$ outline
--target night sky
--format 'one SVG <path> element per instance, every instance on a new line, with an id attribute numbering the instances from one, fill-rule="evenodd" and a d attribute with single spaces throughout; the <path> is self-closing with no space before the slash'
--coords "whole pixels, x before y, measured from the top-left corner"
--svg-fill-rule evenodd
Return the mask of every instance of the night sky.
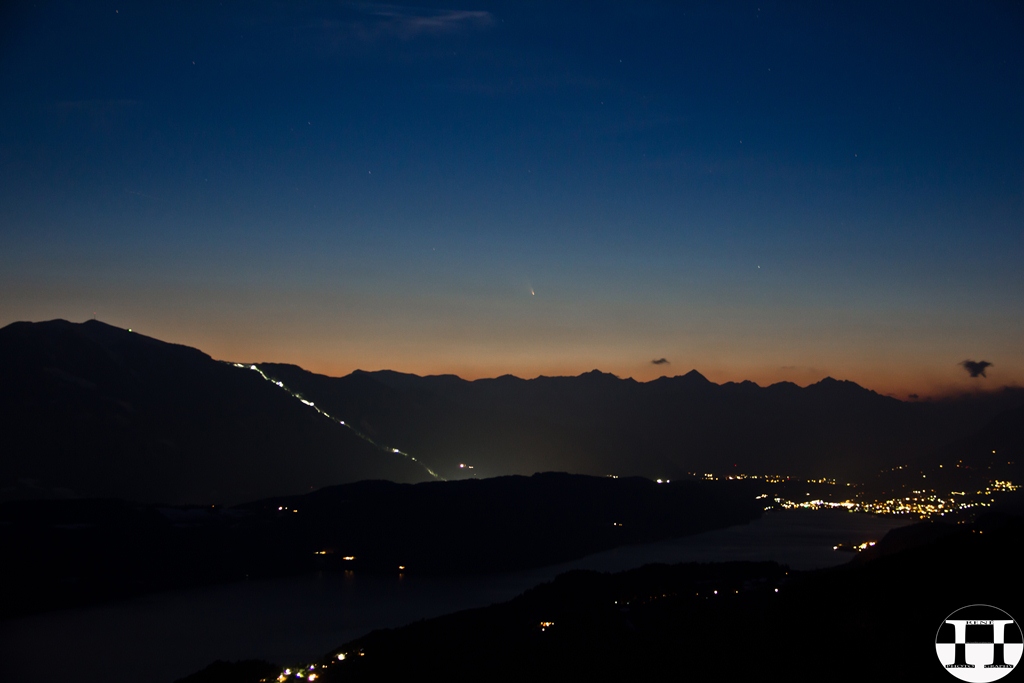
<path id="1" fill-rule="evenodd" d="M 366 2 L 4 2 L 0 11 L 0 326 L 17 320 L 98 319 L 232 360 L 292 362 L 326 374 L 382 369 L 466 377 L 572 375 L 595 368 L 643 381 L 696 368 L 714 381 L 813 382 L 829 375 L 902 397 L 1024 383 L 1024 6 L 1020 2 L 824 3 L 734 2 L 711 8 L 681 3 L 517 2 L 398 5 Z M 984 377 L 972 378 L 959 363 L 967 359 L 992 362 Z"/>

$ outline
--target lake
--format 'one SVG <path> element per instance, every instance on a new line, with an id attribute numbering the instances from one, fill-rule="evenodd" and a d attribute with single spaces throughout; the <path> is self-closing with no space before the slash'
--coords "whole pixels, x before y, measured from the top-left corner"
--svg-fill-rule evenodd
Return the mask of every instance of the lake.
<path id="1" fill-rule="evenodd" d="M 517 573 L 453 578 L 327 574 L 247 582 L 157 594 L 94 607 L 61 611 L 0 622 L 0 678 L 13 683 L 103 682 L 108 683 L 168 683 L 203 668 L 216 659 L 233 660 L 257 658 L 285 664 L 313 661 L 338 645 L 378 628 L 392 627 L 459 610 L 502 602 L 569 569 L 619 571 L 651 563 L 773 560 L 799 570 L 838 565 L 851 559 L 851 554 L 831 550 L 834 543 L 880 539 L 889 529 L 911 523 L 915 519 L 878 517 L 841 511 L 774 511 L 749 524 L 666 541 L 615 549 L 563 564 Z"/>

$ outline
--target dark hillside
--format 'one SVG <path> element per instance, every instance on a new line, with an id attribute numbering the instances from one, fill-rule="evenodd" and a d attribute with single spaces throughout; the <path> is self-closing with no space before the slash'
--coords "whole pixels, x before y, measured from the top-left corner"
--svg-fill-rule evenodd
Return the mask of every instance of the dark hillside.
<path id="1" fill-rule="evenodd" d="M 1024 393 L 1015 389 L 987 396 L 940 402 L 908 403 L 877 394 L 854 383 L 827 378 L 803 389 L 787 382 L 761 388 L 753 382 L 713 384 L 694 370 L 681 376 L 640 383 L 595 371 L 575 377 L 539 377 L 528 381 L 510 376 L 468 382 L 452 376 L 421 377 L 386 371 L 330 378 L 287 365 L 261 364 L 260 368 L 331 411 L 376 436 L 418 455 L 445 477 L 485 476 L 553 470 L 669 478 L 692 472 L 783 474 L 800 477 L 862 480 L 882 470 L 932 457 L 941 446 L 974 433 L 1001 411 L 1024 405 Z M 473 465 L 472 472 L 459 464 Z"/>
<path id="2" fill-rule="evenodd" d="M 210 507 L 176 508 L 108 500 L 14 501 L 0 504 L 0 544 L 14 560 L 6 565 L 7 582 L 0 587 L 0 616 L 89 603 L 185 586 L 323 571 L 450 575 L 478 572 L 503 572 L 550 565 L 623 545 L 675 537 L 748 522 L 761 514 L 761 502 L 748 482 L 683 482 L 661 485 L 642 479 L 615 479 L 550 473 L 524 477 L 404 484 L 382 481 L 367 481 L 326 488 L 305 495 L 271 498 L 230 508 Z"/>
<path id="3" fill-rule="evenodd" d="M 46 323 L 15 323 L 0 330 L 0 432 L 4 438 L 0 462 L 0 499 L 51 497 L 117 497 L 138 501 L 172 503 L 234 503 L 369 478 L 420 481 L 430 477 L 422 468 L 399 456 L 381 451 L 321 416 L 252 372 L 215 360 L 193 348 L 171 344 L 94 321 L 78 324 L 52 320 Z"/>
<path id="4" fill-rule="evenodd" d="M 1017 551 L 1024 537 L 1021 517 L 991 519 L 938 535 L 920 534 L 922 542 L 871 562 L 800 574 L 771 563 L 653 565 L 622 573 L 571 572 L 531 590 L 510 602 L 380 631 L 341 646 L 315 666 L 321 681 L 361 681 L 442 676 L 448 681 L 557 679 L 654 681 L 674 677 L 697 680 L 951 680 L 935 653 L 936 632 L 951 612 L 970 604 L 995 605 L 1018 619 L 1022 608 Z M 1020 644 L 1019 629 L 1005 641 Z"/>

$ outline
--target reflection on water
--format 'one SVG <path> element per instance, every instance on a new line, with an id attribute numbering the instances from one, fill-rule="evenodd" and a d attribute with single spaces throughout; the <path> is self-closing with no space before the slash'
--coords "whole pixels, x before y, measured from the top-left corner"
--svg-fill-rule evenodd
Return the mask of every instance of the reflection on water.
<path id="1" fill-rule="evenodd" d="M 890 529 L 913 521 L 831 511 L 773 512 L 752 523 L 690 537 L 613 550 L 557 566 L 513 574 L 452 579 L 334 574 L 251 582 L 162 594 L 86 609 L 64 611 L 0 623 L 0 678 L 13 682 L 102 681 L 109 683 L 148 681 L 167 683 L 204 667 L 216 659 L 234 660 L 256 658 L 282 663 L 314 660 L 335 646 L 377 628 L 392 627 L 454 611 L 508 600 L 530 587 L 572 568 L 618 571 L 653 562 L 700 562 L 746 560 L 774 560 L 800 570 L 845 563 L 851 556 L 831 550 L 836 542 L 876 540 Z"/>

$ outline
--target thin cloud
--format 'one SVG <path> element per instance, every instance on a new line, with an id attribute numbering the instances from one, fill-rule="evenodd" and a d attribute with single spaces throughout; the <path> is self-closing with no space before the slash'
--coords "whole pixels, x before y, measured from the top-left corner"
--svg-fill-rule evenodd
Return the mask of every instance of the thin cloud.
<path id="1" fill-rule="evenodd" d="M 960 364 L 969 374 L 971 378 L 986 377 L 986 369 L 994 364 L 987 361 L 981 360 L 983 361 L 964 360 Z"/>
<path id="2" fill-rule="evenodd" d="M 660 358 L 650 361 L 654 365 L 661 365 L 670 364 L 670 361 L 665 358 Z"/>
<path id="3" fill-rule="evenodd" d="M 374 18 L 373 26 L 365 26 L 364 38 L 382 34 L 396 35 L 403 38 L 413 38 L 420 35 L 443 34 L 489 27 L 495 23 L 494 17 L 490 12 L 481 10 L 461 10 L 431 9 L 389 4 L 351 3 L 346 6 L 365 16 Z"/>

